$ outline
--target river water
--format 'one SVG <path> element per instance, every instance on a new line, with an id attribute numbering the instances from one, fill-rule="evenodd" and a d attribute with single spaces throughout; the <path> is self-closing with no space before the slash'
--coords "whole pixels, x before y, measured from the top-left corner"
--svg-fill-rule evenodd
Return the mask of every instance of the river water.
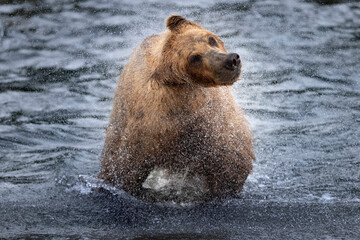
<path id="1" fill-rule="evenodd" d="M 71 0 L 2 0 L 0 4 L 0 238 L 23 239 L 340 239 L 360 239 L 360 3 L 351 1 L 258 1 L 254 0 L 221 2 L 205 0 L 159 1 Z M 240 53 L 244 71 L 241 80 L 234 85 L 234 94 L 239 105 L 244 108 L 254 133 L 257 161 L 242 193 L 238 198 L 198 205 L 155 205 L 139 201 L 118 190 L 105 186 L 103 191 L 97 190 L 104 184 L 95 178 L 100 169 L 100 154 L 105 136 L 104 128 L 107 124 L 117 79 L 133 48 L 147 36 L 165 30 L 164 19 L 172 13 L 180 14 L 198 22 L 222 38 L 229 51 Z"/>

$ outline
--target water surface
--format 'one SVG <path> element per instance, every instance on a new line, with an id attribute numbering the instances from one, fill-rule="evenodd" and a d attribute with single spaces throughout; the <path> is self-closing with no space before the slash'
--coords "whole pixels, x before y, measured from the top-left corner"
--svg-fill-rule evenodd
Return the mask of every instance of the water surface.
<path id="1" fill-rule="evenodd" d="M 323 4 L 318 1 L 218 1 L 104 1 L 8 0 L 0 4 L 0 237 L 16 239 L 302 239 L 358 239 L 360 235 L 360 104 L 360 3 L 349 1 L 332 4 Z M 244 74 L 234 87 L 234 94 L 238 103 L 247 113 L 256 142 L 255 146 L 257 161 L 241 195 L 236 199 L 193 206 L 153 205 L 139 201 L 116 189 L 96 190 L 102 183 L 97 181 L 96 176 L 100 168 L 100 154 L 105 136 L 104 128 L 107 124 L 117 79 L 133 48 L 147 36 L 165 30 L 164 19 L 172 13 L 180 14 L 198 22 L 221 37 L 230 51 L 239 53 L 243 63 Z"/>

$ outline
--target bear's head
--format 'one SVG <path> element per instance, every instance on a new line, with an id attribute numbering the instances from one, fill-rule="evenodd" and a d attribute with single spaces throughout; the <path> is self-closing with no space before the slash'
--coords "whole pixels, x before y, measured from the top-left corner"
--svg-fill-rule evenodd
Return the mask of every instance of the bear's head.
<path id="1" fill-rule="evenodd" d="M 238 54 L 234 53 L 228 53 L 225 48 L 223 43 L 219 37 L 195 23 L 177 15 L 173 15 L 167 18 L 166 23 L 169 32 L 165 41 L 161 55 L 161 60 L 159 65 L 153 73 L 153 77 L 165 84 L 170 85 L 195 84 L 208 87 L 226 85 L 230 85 L 238 80 L 241 70 L 241 62 Z"/>

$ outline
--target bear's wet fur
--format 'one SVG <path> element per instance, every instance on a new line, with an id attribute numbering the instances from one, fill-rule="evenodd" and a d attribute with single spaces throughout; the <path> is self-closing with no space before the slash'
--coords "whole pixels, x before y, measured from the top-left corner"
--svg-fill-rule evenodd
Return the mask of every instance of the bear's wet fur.
<path id="1" fill-rule="evenodd" d="M 252 169 L 252 163 L 255 159 L 251 132 L 242 110 L 238 108 L 231 93 L 231 85 L 238 80 L 241 70 L 241 62 L 237 54 L 227 53 L 223 43 L 219 37 L 195 23 L 177 15 L 172 15 L 166 19 L 167 31 L 161 34 L 148 37 L 141 45 L 134 50 L 119 79 L 109 125 L 106 130 L 106 138 L 102 156 L 102 169 L 99 177 L 137 197 L 144 197 L 143 183 L 154 168 L 162 168 L 173 173 L 186 172 L 188 176 L 201 176 L 204 180 L 208 191 L 206 199 L 230 196 L 239 192 Z"/>

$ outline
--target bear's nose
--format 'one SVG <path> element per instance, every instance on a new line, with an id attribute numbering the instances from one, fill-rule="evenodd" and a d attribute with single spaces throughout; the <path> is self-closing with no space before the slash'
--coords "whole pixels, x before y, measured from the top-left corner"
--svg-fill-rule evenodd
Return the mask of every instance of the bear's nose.
<path id="1" fill-rule="evenodd" d="M 241 61 L 239 55 L 235 53 L 231 53 L 227 55 L 225 59 L 225 68 L 229 69 L 230 70 L 234 70 L 238 67 L 239 67 Z"/>

